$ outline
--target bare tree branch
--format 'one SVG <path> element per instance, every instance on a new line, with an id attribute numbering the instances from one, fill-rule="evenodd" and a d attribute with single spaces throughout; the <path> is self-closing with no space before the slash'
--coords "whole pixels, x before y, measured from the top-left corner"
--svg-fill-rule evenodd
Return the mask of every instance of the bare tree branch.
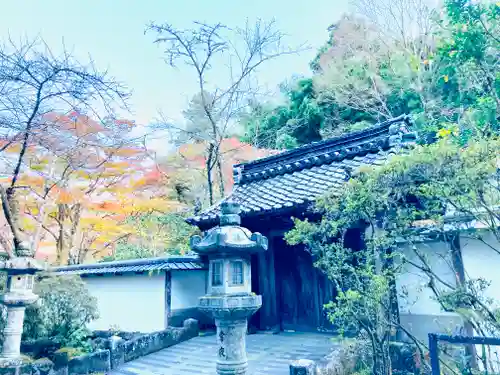
<path id="1" fill-rule="evenodd" d="M 207 188 L 210 205 L 214 203 L 213 183 L 217 180 L 220 198 L 224 196 L 225 192 L 220 144 L 231 132 L 230 128 L 234 123 L 241 110 L 248 106 L 248 99 L 256 94 L 250 82 L 259 68 L 267 62 L 286 55 L 299 53 L 306 49 L 304 45 L 294 48 L 284 48 L 283 43 L 285 35 L 277 29 L 275 21 L 265 22 L 259 19 L 254 25 L 247 21 L 244 28 L 232 29 L 219 23 L 212 25 L 196 22 L 193 29 L 178 29 L 170 24 L 151 23 L 147 29 L 156 35 L 155 43 L 165 45 L 165 61 L 172 67 L 181 62 L 193 69 L 199 92 L 195 95 L 201 113 L 195 118 L 190 118 L 192 127 L 185 132 L 197 139 L 207 140 L 206 156 Z M 227 86 L 209 80 L 209 73 L 214 65 L 227 65 Z M 198 121 L 203 120 L 208 126 L 200 126 Z"/>
<path id="2" fill-rule="evenodd" d="M 98 118 L 104 123 L 107 119 L 116 119 L 116 111 L 120 109 L 127 110 L 128 90 L 105 71 L 97 70 L 92 60 L 85 64 L 78 61 L 65 49 L 57 56 L 41 38 L 19 43 L 9 40 L 0 46 L 0 137 L 6 141 L 0 149 L 0 153 L 4 153 L 10 146 L 19 145 L 18 154 L 5 156 L 6 160 L 15 158 L 15 163 L 10 173 L 9 188 L 2 187 L 2 205 L 4 213 L 14 237 L 15 249 L 21 242 L 22 229 L 19 223 L 20 212 L 15 192 L 18 188 L 21 176 L 30 170 L 29 160 L 33 157 L 28 155 L 31 149 L 46 150 L 52 157 L 63 158 L 68 162 L 59 179 L 49 177 L 44 192 L 37 194 L 37 199 L 47 199 L 52 190 L 74 170 L 76 163 L 81 162 L 82 155 L 71 151 L 81 150 L 80 139 L 85 139 L 86 147 L 92 147 L 92 131 L 86 134 L 78 129 L 73 130 L 79 139 L 74 144 L 72 140 L 54 141 L 64 131 L 71 131 L 71 129 L 61 129 L 60 118 L 80 117 L 88 113 Z M 46 227 L 48 233 L 55 234 Z M 40 225 L 45 226 L 42 219 Z"/>

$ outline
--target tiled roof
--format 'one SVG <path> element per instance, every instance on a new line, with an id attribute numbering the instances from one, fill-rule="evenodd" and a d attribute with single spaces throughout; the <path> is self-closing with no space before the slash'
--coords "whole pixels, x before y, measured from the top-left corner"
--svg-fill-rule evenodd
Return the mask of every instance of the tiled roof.
<path id="1" fill-rule="evenodd" d="M 390 154 L 394 154 L 405 144 L 415 141 L 416 135 L 407 129 L 410 122 L 409 116 L 400 116 L 367 129 L 342 136 L 311 144 L 262 159 L 234 166 L 235 186 L 232 193 L 226 198 L 241 203 L 243 217 L 262 214 L 277 213 L 290 208 L 307 208 L 316 199 L 329 191 L 339 192 L 354 170 L 364 165 L 379 165 L 384 163 Z M 203 226 L 217 224 L 219 205 L 218 204 L 187 220 L 192 224 Z"/>
<path id="2" fill-rule="evenodd" d="M 54 274 L 61 275 L 77 274 L 80 275 L 103 274 L 113 274 L 152 271 L 165 270 L 193 270 L 204 269 L 204 265 L 198 256 L 176 256 L 156 258 L 149 258 L 97 263 L 93 264 L 86 264 L 56 267 L 51 270 Z"/>

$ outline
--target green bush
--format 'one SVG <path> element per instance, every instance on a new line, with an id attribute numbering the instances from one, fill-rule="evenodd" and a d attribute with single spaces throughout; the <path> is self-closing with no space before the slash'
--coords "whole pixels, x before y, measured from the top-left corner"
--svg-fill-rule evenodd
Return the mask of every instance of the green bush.
<path id="1" fill-rule="evenodd" d="M 59 341 L 63 346 L 78 347 L 85 350 L 90 349 L 87 338 L 90 332 L 86 329 L 87 324 L 98 317 L 96 299 L 90 295 L 83 281 L 77 276 L 58 276 L 46 278 L 36 284 L 35 291 L 40 297 L 39 301 L 27 308 L 24 326 L 23 338 L 27 340 L 31 339 L 50 338 Z"/>
<path id="2" fill-rule="evenodd" d="M 0 293 L 4 293 L 6 289 L 7 279 L 7 275 L 5 272 L 1 271 L 0 272 Z"/>

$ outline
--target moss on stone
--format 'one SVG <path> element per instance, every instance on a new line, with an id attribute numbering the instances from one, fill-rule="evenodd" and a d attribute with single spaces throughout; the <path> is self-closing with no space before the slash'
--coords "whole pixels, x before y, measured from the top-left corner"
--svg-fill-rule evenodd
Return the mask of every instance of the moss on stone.
<path id="1" fill-rule="evenodd" d="M 81 349 L 70 347 L 63 347 L 56 351 L 55 353 L 66 353 L 70 359 L 81 355 L 85 354 Z"/>
<path id="2" fill-rule="evenodd" d="M 33 363 L 34 359 L 30 356 L 29 355 L 21 354 L 20 358 L 24 364 L 25 363 L 28 364 Z"/>

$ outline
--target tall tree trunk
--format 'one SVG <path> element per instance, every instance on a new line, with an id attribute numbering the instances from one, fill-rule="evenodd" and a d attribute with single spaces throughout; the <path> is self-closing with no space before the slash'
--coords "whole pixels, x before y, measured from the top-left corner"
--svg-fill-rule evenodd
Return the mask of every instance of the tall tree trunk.
<path id="1" fill-rule="evenodd" d="M 450 247 L 451 257 L 452 261 L 452 265 L 456 276 L 457 286 L 465 291 L 467 289 L 466 285 L 465 272 L 462 255 L 461 248 L 459 232 L 452 234 L 448 240 Z M 467 344 L 465 347 L 465 351 L 468 358 L 468 363 L 471 368 L 476 369 L 478 368 L 477 355 L 475 346 L 471 344 Z M 470 337 L 474 336 L 474 331 L 472 323 L 465 317 L 464 326 L 465 334 Z"/>
<path id="2" fill-rule="evenodd" d="M 214 204 L 213 184 L 212 177 L 212 171 L 214 163 L 213 164 L 214 152 L 214 147 L 213 143 L 210 143 L 208 149 L 208 154 L 206 163 L 207 175 L 207 185 L 209 196 L 209 202 L 210 206 Z"/>
<path id="3" fill-rule="evenodd" d="M 70 264 L 73 255 L 77 253 L 74 246 L 79 222 L 81 214 L 81 205 L 78 203 L 71 207 L 67 204 L 59 203 L 58 208 L 57 221 L 59 225 L 58 238 L 56 243 L 57 259 L 57 264 L 62 265 L 66 265 Z"/>
<path id="4" fill-rule="evenodd" d="M 69 237 L 65 227 L 66 226 L 67 214 L 68 208 L 66 204 L 58 203 L 57 221 L 59 225 L 58 235 L 58 239 L 56 243 L 56 250 L 57 254 L 56 261 L 58 265 L 68 265 L 69 261 L 69 246 L 68 248 Z"/>
<path id="5" fill-rule="evenodd" d="M 224 198 L 225 194 L 225 186 L 223 172 L 220 152 L 218 152 L 216 156 L 216 163 L 219 181 L 219 187 L 220 199 Z"/>
<path id="6" fill-rule="evenodd" d="M 71 209 L 70 216 L 70 242 L 71 240 L 69 254 L 72 255 L 77 255 L 73 257 L 77 260 L 73 263 L 79 264 L 83 263 L 86 257 L 88 250 L 87 248 L 82 249 L 82 235 L 83 235 L 79 229 L 79 225 L 81 216 L 82 207 L 80 203 L 76 203 Z M 74 245 L 77 243 L 77 237 L 81 238 L 80 239 L 80 244 L 78 248 Z"/>
<path id="7" fill-rule="evenodd" d="M 20 247 L 22 240 L 20 232 L 19 221 L 20 212 L 19 207 L 19 203 L 16 196 L 15 192 L 14 187 L 10 187 L 5 190 L 2 186 L 0 191 L 4 215 L 13 235 L 13 241 L 14 245 L 13 254 L 9 255 L 17 255 L 17 251 Z"/>

